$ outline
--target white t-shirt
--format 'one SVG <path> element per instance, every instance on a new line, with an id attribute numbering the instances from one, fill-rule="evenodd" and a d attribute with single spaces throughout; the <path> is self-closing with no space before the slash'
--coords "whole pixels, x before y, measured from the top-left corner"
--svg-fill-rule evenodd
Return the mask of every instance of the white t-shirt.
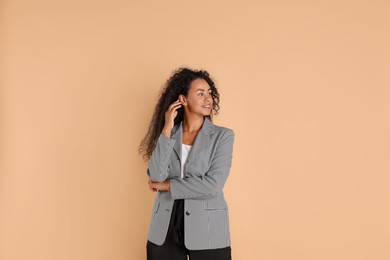
<path id="1" fill-rule="evenodd" d="M 192 147 L 191 145 L 182 144 L 182 150 L 181 148 L 182 153 L 181 158 L 182 159 L 181 162 L 181 178 L 185 177 L 184 176 L 184 167 L 186 167 L 186 164 L 188 156 Z"/>

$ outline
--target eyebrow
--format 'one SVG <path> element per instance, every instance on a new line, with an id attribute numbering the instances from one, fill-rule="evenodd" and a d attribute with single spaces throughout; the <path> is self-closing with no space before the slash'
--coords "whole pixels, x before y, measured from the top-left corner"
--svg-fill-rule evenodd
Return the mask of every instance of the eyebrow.
<path id="1" fill-rule="evenodd" d="M 197 91 L 203 91 L 204 93 L 204 90 L 202 89 L 197 89 Z M 207 89 L 211 91 L 211 88 Z"/>

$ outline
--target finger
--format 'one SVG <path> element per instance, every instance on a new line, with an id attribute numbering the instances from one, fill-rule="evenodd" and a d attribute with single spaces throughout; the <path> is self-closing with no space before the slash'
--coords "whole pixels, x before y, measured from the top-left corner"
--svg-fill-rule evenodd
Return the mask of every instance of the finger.
<path id="1" fill-rule="evenodd" d="M 172 109 L 173 110 L 169 112 L 173 113 L 177 112 L 177 111 L 181 106 L 182 105 L 175 107 Z"/>
<path id="2" fill-rule="evenodd" d="M 171 108 L 172 107 L 176 105 L 180 104 L 180 101 L 176 101 L 172 103 L 171 103 L 169 107 Z"/>
<path id="3" fill-rule="evenodd" d="M 154 189 L 158 190 L 160 188 L 159 185 L 152 185 L 151 187 Z"/>
<path id="4" fill-rule="evenodd" d="M 182 105 L 180 104 L 174 104 L 170 106 L 169 111 L 171 111 L 180 107 Z"/>
<path id="5" fill-rule="evenodd" d="M 174 106 L 180 104 L 181 104 L 181 103 L 180 99 L 176 100 L 175 102 L 171 103 L 170 107 L 171 106 Z"/>

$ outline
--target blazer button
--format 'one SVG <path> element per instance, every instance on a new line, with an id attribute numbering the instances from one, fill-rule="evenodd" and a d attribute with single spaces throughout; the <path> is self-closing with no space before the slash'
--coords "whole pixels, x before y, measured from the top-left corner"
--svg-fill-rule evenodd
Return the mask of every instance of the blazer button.
<path id="1" fill-rule="evenodd" d="M 189 216 L 191 214 L 187 211 L 186 210 L 186 215 Z"/>

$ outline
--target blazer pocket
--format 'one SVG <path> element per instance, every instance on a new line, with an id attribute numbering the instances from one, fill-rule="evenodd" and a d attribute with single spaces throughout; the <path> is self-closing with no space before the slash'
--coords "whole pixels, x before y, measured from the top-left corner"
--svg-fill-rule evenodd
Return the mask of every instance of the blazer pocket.
<path id="1" fill-rule="evenodd" d="M 220 197 L 214 197 L 216 198 L 207 199 L 205 205 L 205 210 L 226 210 L 227 208 L 226 202 Z"/>

